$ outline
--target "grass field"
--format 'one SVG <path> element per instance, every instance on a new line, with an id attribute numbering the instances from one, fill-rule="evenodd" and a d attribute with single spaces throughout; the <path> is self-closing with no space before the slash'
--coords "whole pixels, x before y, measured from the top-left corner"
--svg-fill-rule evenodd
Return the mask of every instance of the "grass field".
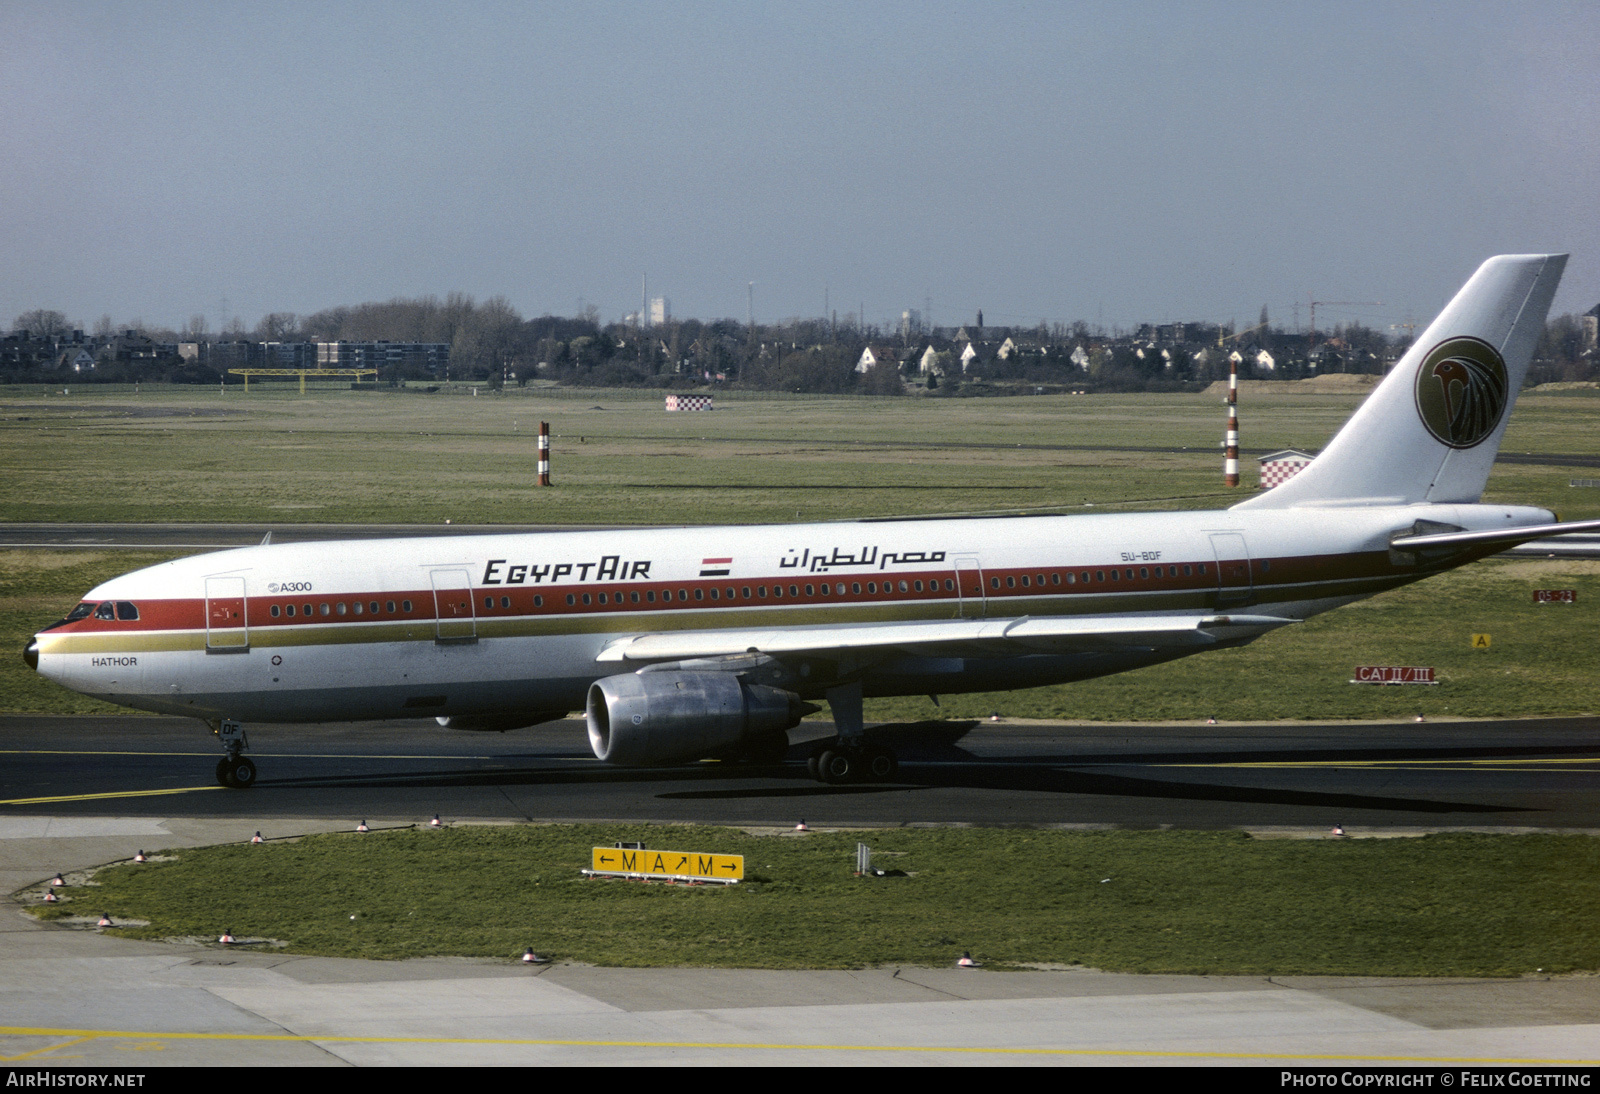
<path id="1" fill-rule="evenodd" d="M 67 903 L 33 909 L 48 919 L 99 914 L 150 923 L 114 932 L 132 937 L 271 938 L 295 952 L 378 959 L 453 954 L 515 959 L 526 948 L 563 960 L 609 965 L 813 968 L 951 964 L 965 950 L 989 965 L 1057 964 L 1133 972 L 1417 976 L 1508 976 L 1600 968 L 1600 840 L 1583 836 L 1458 834 L 1383 840 L 1259 840 L 1237 833 L 914 829 L 776 836 L 706 828 L 589 825 L 477 827 L 322 836 L 262 846 L 236 845 L 175 852 L 170 860 L 100 870 L 87 885 L 71 876 Z M 651 848 L 744 854 L 748 884 L 726 888 L 584 880 L 590 847 L 637 839 Z M 856 839 L 870 841 L 876 866 L 906 877 L 853 878 Z"/>
<path id="2" fill-rule="evenodd" d="M 1220 485 L 1222 407 L 1203 395 L 1054 396 L 956 400 L 719 393 L 713 413 L 664 413 L 659 392 L 526 389 L 478 396 L 393 390 L 293 392 L 170 388 L 132 393 L 0 388 L 0 519 L 15 521 L 159 521 L 694 524 L 771 522 L 930 514 L 1121 508 L 1223 507 L 1245 496 Z M 1262 396 L 1242 408 L 1245 445 L 1258 450 L 1320 447 L 1355 406 L 1357 394 Z M 1592 455 L 1600 426 L 1600 398 L 1527 396 L 1513 418 L 1505 450 Z M 1497 469 L 1487 497 L 1553 507 L 1573 519 L 1600 515 L 1600 490 L 1571 490 L 1567 468 L 1507 464 Z M 535 487 L 535 438 L 539 420 L 552 422 L 555 489 Z"/>
<path id="3" fill-rule="evenodd" d="M 235 935 L 280 940 L 296 952 L 389 958 L 458 953 L 512 959 L 528 946 L 561 959 L 607 964 L 849 968 L 884 964 L 947 965 L 965 949 L 991 965 L 1059 964 L 1144 972 L 1479 976 L 1600 968 L 1600 842 L 1588 837 L 1451 835 L 1362 841 L 1267 841 L 1236 834 L 935 829 L 873 832 L 877 864 L 907 877 L 852 878 L 855 835 L 761 836 L 716 829 L 537 826 L 413 831 L 182 851 L 171 860 L 103 871 L 42 915 L 149 919 L 137 937 Z M 1210 396 L 1117 396 L 944 400 L 719 395 L 713 414 L 663 414 L 658 393 L 519 391 L 504 395 L 392 392 L 146 390 L 139 394 L 0 389 L 0 520 L 702 524 L 962 513 L 1223 507 L 1247 495 L 1219 487 L 1221 408 Z M 1273 633 L 1257 643 L 1096 681 L 1013 693 L 868 701 L 872 722 L 988 715 L 1096 720 L 1289 720 L 1556 715 L 1600 712 L 1591 609 L 1600 597 L 1600 562 L 1493 559 Z M 105 578 L 174 556 L 169 551 L 0 550 L 0 710 L 89 714 L 115 709 L 55 687 L 6 655 Z M 654 846 L 745 853 L 752 883 L 729 890 L 579 880 L 590 846 L 638 838 Z M 1269 395 L 1244 405 L 1247 445 L 1318 448 L 1353 409 L 1358 397 Z M 1510 451 L 1591 455 L 1600 428 L 1600 398 L 1525 397 L 1504 445 Z M 1486 497 L 1552 507 L 1572 519 L 1600 516 L 1600 492 L 1566 485 L 1593 472 L 1550 465 L 1500 465 Z M 1434 665 L 1443 684 L 1428 689 L 1351 686 L 1355 664 Z M 534 437 L 540 419 L 553 423 L 555 489 L 534 488 Z M 1576 605 L 1533 605 L 1534 588 L 1577 588 Z M 1489 650 L 1470 648 L 1476 633 L 1491 634 Z"/>
<path id="4" fill-rule="evenodd" d="M 1065 396 L 951 400 L 719 395 L 715 412 L 665 414 L 657 392 L 538 390 L 479 395 L 380 390 L 312 392 L 181 389 L 106 394 L 82 387 L 70 396 L 0 388 L 0 519 L 15 521 L 393 521 L 641 523 L 752 522 L 936 513 L 1222 506 L 1244 495 L 1219 488 L 1220 406 L 1203 396 Z M 869 701 L 868 717 L 879 721 L 988 715 L 1101 720 L 1370 718 L 1574 714 L 1600 711 L 1591 611 L 1600 596 L 1600 566 L 1590 562 L 1494 560 L 1423 582 L 1270 635 L 1254 645 L 1079 684 L 1006 694 Z M 173 556 L 151 551 L 14 551 L 0 554 L 0 650 L 15 649 L 100 580 Z M 1262 447 L 1318 447 L 1354 408 L 1358 395 L 1257 395 L 1245 408 L 1246 438 Z M 1589 455 L 1600 432 L 1600 398 L 1524 396 L 1504 449 Z M 1537 465 L 1500 465 L 1488 497 L 1546 505 L 1573 519 L 1600 516 L 1600 491 L 1566 485 L 1592 471 Z M 64 691 L 29 672 L 18 657 L 0 656 L 0 710 L 80 713 L 113 709 Z M 1356 687 L 1346 683 L 1355 664 L 1433 664 L 1445 683 L 1435 688 Z M 553 422 L 556 489 L 532 487 L 535 430 L 540 419 Z M 1578 588 L 1577 605 L 1532 605 L 1532 588 Z M 1490 650 L 1468 648 L 1475 633 L 1491 634 Z M 1082 444 L 1086 451 L 1031 447 Z"/>

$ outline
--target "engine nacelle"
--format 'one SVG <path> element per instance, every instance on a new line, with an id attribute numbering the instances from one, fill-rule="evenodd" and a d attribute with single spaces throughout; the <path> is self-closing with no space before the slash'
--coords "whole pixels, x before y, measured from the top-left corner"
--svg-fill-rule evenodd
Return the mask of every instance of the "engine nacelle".
<path id="1" fill-rule="evenodd" d="M 588 733 L 594 754 L 603 761 L 628 765 L 655 765 L 679 763 L 732 753 L 788 730 L 817 707 L 782 689 L 745 682 L 735 673 L 667 671 L 613 676 L 596 681 L 589 689 L 586 707 Z"/>

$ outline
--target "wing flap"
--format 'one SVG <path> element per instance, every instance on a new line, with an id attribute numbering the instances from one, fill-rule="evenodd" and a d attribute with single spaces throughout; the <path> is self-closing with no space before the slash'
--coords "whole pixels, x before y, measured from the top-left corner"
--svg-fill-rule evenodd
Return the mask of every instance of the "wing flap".
<path id="1" fill-rule="evenodd" d="M 669 632 L 625 636 L 609 643 L 595 659 L 600 662 L 634 662 L 667 661 L 758 652 L 771 655 L 875 650 L 920 654 L 964 652 L 993 656 L 1031 652 L 1064 652 L 1102 648 L 1207 646 L 1256 636 L 1299 620 L 1270 616 L 1231 614 L 1227 615 L 1105 616 L 957 620 L 922 622 Z"/>

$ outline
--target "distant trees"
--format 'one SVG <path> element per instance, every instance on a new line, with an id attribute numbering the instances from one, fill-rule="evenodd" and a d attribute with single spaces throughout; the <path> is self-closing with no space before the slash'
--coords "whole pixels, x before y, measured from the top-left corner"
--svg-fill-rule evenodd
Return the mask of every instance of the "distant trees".
<path id="1" fill-rule="evenodd" d="M 298 341 L 301 337 L 300 323 L 297 314 L 290 312 L 273 312 L 264 316 L 254 329 L 254 336 L 261 341 L 272 342 L 281 342 Z M 196 319 L 203 321 L 203 316 L 192 316 L 191 323 Z"/>
<path id="2" fill-rule="evenodd" d="M 861 373 L 854 371 L 865 347 L 894 344 L 854 316 L 838 319 L 798 318 L 753 327 L 742 319 L 673 319 L 649 328 L 635 322 L 601 325 L 597 308 L 580 303 L 580 315 L 523 318 L 504 295 L 479 300 L 460 292 L 331 307 L 312 314 L 269 312 L 251 330 L 236 316 L 218 333 L 208 333 L 204 314 L 193 314 L 179 331 L 149 328 L 138 319 L 115 322 L 109 313 L 95 321 L 92 343 L 99 348 L 134 329 L 162 347 L 155 356 L 173 356 L 173 343 L 229 340 L 441 343 L 450 346 L 448 377 L 504 385 L 542 378 L 568 384 L 677 387 L 707 383 L 792 392 L 899 394 L 922 362 L 941 379 L 940 394 L 1003 393 L 1025 385 L 1084 386 L 1103 391 L 1180 390 L 1227 376 L 1228 358 L 1236 349 L 1242 356 L 1241 375 L 1253 375 L 1256 351 L 1269 351 L 1277 365 L 1259 375 L 1286 381 L 1325 372 L 1382 372 L 1410 340 L 1354 322 L 1341 323 L 1313 342 L 1305 335 L 1273 330 L 1264 304 L 1259 328 L 1234 336 L 1232 324 L 1178 323 L 1140 326 L 1134 334 L 1076 323 L 968 329 L 975 341 L 955 341 L 949 328 L 927 331 L 896 352 L 903 360 Z M 1600 360 L 1584 343 L 1583 317 L 1552 316 L 1537 347 L 1530 383 L 1600 378 Z M 59 367 L 52 343 L 75 330 L 75 323 L 59 310 L 37 309 L 16 316 L 14 328 L 28 337 L 8 339 L 0 367 L 8 375 Z M 424 355 L 411 355 L 382 373 L 385 380 L 436 378 L 440 374 Z M 149 354 L 128 363 L 129 374 L 154 379 L 158 373 Z M 112 378 L 108 368 L 96 370 L 95 379 Z"/>
<path id="3" fill-rule="evenodd" d="M 1529 380 L 1536 383 L 1591 380 L 1597 378 L 1597 362 L 1592 355 L 1586 356 L 1584 350 L 1583 321 L 1578 315 L 1565 314 L 1550 319 L 1536 347 L 1533 368 Z"/>
<path id="4" fill-rule="evenodd" d="M 15 330 L 26 331 L 32 339 L 46 340 L 69 333 L 74 327 L 72 322 L 61 312 L 47 309 L 36 309 L 17 316 L 13 325 Z"/>
<path id="5" fill-rule="evenodd" d="M 812 347 L 777 355 L 759 356 L 747 363 L 743 380 L 745 386 L 766 390 L 799 391 L 817 393 L 840 393 L 852 390 L 856 385 L 855 363 L 860 355 L 844 347 L 833 345 Z M 898 371 L 891 362 L 872 370 L 873 374 L 881 370 L 892 376 L 895 385 L 899 385 Z M 885 378 L 880 378 L 874 383 L 883 384 Z"/>

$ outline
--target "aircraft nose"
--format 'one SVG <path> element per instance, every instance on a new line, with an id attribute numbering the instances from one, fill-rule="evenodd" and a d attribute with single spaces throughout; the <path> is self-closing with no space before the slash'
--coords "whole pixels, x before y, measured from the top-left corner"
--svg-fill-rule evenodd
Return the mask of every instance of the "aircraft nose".
<path id="1" fill-rule="evenodd" d="M 23 656 L 25 661 L 33 671 L 37 671 L 39 659 L 39 649 L 37 639 L 30 639 L 25 648 Z"/>

